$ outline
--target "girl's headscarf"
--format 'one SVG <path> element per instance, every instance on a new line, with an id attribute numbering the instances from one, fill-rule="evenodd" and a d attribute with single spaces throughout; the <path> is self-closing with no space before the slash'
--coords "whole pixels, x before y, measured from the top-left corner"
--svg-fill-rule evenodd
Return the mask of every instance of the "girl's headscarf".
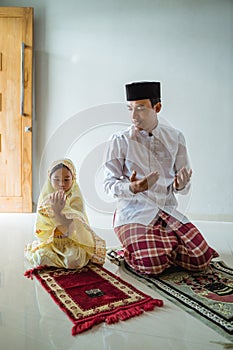
<path id="1" fill-rule="evenodd" d="M 50 166 L 48 170 L 48 178 L 45 184 L 42 189 L 38 202 L 38 212 L 39 212 L 44 209 L 44 210 L 48 209 L 48 215 L 50 216 L 52 215 L 49 202 L 50 202 L 50 194 L 54 192 L 54 190 L 51 184 L 51 180 L 50 179 L 51 175 L 53 172 L 53 170 L 56 166 L 61 164 L 67 167 L 70 171 L 72 175 L 72 185 L 70 189 L 66 192 L 67 200 L 68 198 L 68 203 L 72 205 L 73 209 L 77 210 L 84 214 L 87 220 L 87 218 L 84 209 L 82 196 L 78 185 L 76 181 L 76 171 L 75 167 L 73 163 L 70 159 L 64 158 L 66 159 L 60 159 L 53 162 Z"/>
<path id="2" fill-rule="evenodd" d="M 43 187 L 39 198 L 37 211 L 36 234 L 42 243 L 38 248 L 50 244 L 53 240 L 53 235 L 54 231 L 59 224 L 54 216 L 50 201 L 50 196 L 54 191 L 50 179 L 51 174 L 53 171 L 54 167 L 60 164 L 65 165 L 70 171 L 73 178 L 73 182 L 71 188 L 66 193 L 66 204 L 61 213 L 68 219 L 73 219 L 72 223 L 69 228 L 70 232 L 69 239 L 81 246 L 87 251 L 90 257 L 91 261 L 103 264 L 105 257 L 105 241 L 96 235 L 89 225 L 85 210 L 81 193 L 78 185 L 76 181 L 76 172 L 75 167 L 71 160 L 67 159 L 61 159 L 52 163 L 48 171 L 48 178 L 45 185 Z"/>
<path id="3" fill-rule="evenodd" d="M 57 165 L 61 164 L 67 167 L 70 171 L 72 175 L 74 181 L 76 181 L 76 171 L 75 167 L 73 163 L 70 159 L 64 158 L 66 159 L 62 159 L 54 161 L 50 166 L 48 170 L 48 175 L 50 179 L 51 175 L 51 174 L 53 170 Z"/>

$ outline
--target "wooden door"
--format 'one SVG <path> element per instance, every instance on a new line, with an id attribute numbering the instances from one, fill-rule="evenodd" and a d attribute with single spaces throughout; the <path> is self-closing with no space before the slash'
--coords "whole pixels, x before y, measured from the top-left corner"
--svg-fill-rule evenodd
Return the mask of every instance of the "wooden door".
<path id="1" fill-rule="evenodd" d="M 33 8 L 0 7 L 0 212 L 32 212 L 32 67 L 33 45 Z"/>

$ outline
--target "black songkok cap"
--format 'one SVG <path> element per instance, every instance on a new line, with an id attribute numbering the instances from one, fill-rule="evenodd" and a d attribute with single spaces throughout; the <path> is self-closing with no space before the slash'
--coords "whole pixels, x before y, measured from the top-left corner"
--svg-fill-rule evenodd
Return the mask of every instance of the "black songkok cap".
<path id="1" fill-rule="evenodd" d="M 160 82 L 135 82 L 130 84 L 126 84 L 126 97 L 127 101 L 133 101 L 147 99 L 151 99 L 153 98 L 158 99 L 159 102 L 161 97 L 160 94 Z"/>

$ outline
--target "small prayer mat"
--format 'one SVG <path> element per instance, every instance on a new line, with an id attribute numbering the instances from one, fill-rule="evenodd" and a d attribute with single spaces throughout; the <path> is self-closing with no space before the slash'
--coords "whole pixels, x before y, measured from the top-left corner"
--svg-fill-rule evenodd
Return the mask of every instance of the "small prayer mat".
<path id="1" fill-rule="evenodd" d="M 202 272 L 191 272 L 177 267 L 173 267 L 160 275 L 151 277 L 144 274 L 138 273 L 128 266 L 125 262 L 120 265 L 125 272 L 131 274 L 141 281 L 143 281 L 150 287 L 191 314 L 228 339 L 233 341 L 233 269 L 227 266 L 221 260 L 210 264 L 209 268 Z"/>
<path id="2" fill-rule="evenodd" d="M 51 267 L 41 267 L 26 271 L 24 275 L 29 278 L 36 277 L 52 298 L 67 315 L 74 325 L 72 329 L 72 336 L 83 332 L 102 322 L 109 324 L 115 323 L 119 321 L 124 321 L 132 317 L 141 315 L 144 311 L 152 311 L 156 306 L 160 307 L 163 305 L 163 301 L 159 299 L 154 299 L 138 290 L 134 287 L 109 271 L 99 265 L 90 264 L 79 270 L 64 269 Z"/>

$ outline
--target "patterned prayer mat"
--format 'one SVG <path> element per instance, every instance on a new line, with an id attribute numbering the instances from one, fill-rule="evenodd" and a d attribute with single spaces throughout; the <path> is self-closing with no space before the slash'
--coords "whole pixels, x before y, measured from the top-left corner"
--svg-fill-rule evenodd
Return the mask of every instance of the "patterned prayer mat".
<path id="1" fill-rule="evenodd" d="M 207 271 L 197 273 L 191 272 L 177 268 L 173 268 L 158 277 L 148 277 L 142 274 L 136 272 L 129 267 L 125 262 L 120 264 L 121 268 L 127 273 L 132 274 L 141 281 L 145 281 L 147 285 L 157 291 L 171 301 L 184 308 L 188 312 L 197 317 L 229 340 L 233 341 L 233 269 L 227 266 L 222 262 L 212 262 Z"/>
<path id="2" fill-rule="evenodd" d="M 31 278 L 36 277 L 57 304 L 67 315 L 73 323 L 72 336 L 85 331 L 102 322 L 109 324 L 115 323 L 119 321 L 124 321 L 132 317 L 141 315 L 144 311 L 151 311 L 156 306 L 162 307 L 163 301 L 158 299 L 154 299 L 138 290 L 134 287 L 121 279 L 104 268 L 90 263 L 89 265 L 79 270 L 71 270 L 49 267 L 36 268 L 25 272 L 26 277 Z"/>

